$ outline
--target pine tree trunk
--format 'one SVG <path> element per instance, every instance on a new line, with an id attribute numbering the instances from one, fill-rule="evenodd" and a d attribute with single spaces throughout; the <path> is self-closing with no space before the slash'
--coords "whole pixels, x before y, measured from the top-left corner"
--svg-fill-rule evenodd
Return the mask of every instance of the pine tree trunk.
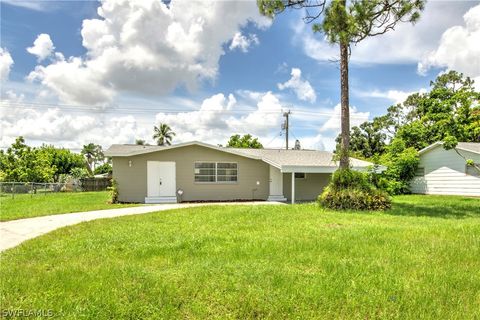
<path id="1" fill-rule="evenodd" d="M 347 169 L 349 166 L 349 152 L 350 130 L 349 103 L 349 94 L 348 71 L 348 44 L 340 43 L 340 62 L 341 84 L 341 139 L 340 162 L 340 169 Z"/>

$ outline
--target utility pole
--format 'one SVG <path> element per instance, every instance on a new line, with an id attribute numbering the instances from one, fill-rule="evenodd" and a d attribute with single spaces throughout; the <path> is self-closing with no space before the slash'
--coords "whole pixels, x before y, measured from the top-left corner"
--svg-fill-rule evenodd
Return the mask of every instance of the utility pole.
<path id="1" fill-rule="evenodd" d="M 284 112 L 283 115 L 286 119 L 285 122 L 282 127 L 286 132 L 286 150 L 288 150 L 289 132 L 289 116 L 291 113 L 291 111 L 289 109 L 288 112 Z"/>

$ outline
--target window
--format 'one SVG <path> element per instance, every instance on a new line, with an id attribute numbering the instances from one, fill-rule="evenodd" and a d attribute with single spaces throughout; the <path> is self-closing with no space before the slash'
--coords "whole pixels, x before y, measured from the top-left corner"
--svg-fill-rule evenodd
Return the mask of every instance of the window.
<path id="1" fill-rule="evenodd" d="M 195 162 L 195 182 L 206 183 L 233 183 L 237 182 L 238 176 L 237 163 L 221 162 Z"/>
<path id="2" fill-rule="evenodd" d="M 217 164 L 213 163 L 203 162 L 205 163 L 195 163 L 195 182 L 215 182 L 216 180 L 216 165 Z"/>
<path id="3" fill-rule="evenodd" d="M 476 169 L 474 166 L 468 165 L 466 165 L 466 174 L 472 176 L 476 177 L 480 177 L 480 173 L 478 169 L 477 169 L 479 166 L 480 168 L 480 163 L 475 163 Z"/>
<path id="4" fill-rule="evenodd" d="M 425 174 L 425 168 L 423 167 L 417 167 L 417 168 L 415 172 L 415 176 L 418 177 L 423 177 Z"/>
<path id="5" fill-rule="evenodd" d="M 217 163 L 217 182 L 236 182 L 237 180 L 237 163 Z"/>
<path id="6" fill-rule="evenodd" d="M 306 174 L 302 172 L 295 172 L 295 179 L 304 179 L 306 178 Z"/>

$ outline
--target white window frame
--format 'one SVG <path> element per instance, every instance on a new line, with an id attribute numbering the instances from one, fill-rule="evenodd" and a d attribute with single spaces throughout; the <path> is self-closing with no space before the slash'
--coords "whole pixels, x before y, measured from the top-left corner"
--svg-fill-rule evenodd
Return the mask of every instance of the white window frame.
<path id="1" fill-rule="evenodd" d="M 194 164 L 193 168 L 194 172 L 194 183 L 197 184 L 238 184 L 239 178 L 239 166 L 238 162 L 232 161 L 195 161 Z M 198 163 L 214 163 L 215 165 L 214 171 L 215 181 L 195 181 L 196 171 L 196 164 Z M 235 164 L 237 173 L 236 174 L 236 181 L 218 181 L 218 164 L 221 163 Z"/>

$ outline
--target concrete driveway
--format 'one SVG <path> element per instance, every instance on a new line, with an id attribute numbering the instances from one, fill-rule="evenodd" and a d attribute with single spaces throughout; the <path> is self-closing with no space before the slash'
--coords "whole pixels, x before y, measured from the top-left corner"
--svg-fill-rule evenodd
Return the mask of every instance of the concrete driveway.
<path id="1" fill-rule="evenodd" d="M 16 246 L 25 241 L 42 235 L 59 228 L 92 220 L 106 218 L 111 218 L 128 215 L 134 215 L 167 210 L 200 206 L 213 205 L 273 205 L 284 204 L 277 202 L 231 202 L 227 203 L 196 203 L 164 204 L 115 209 L 62 214 L 45 216 L 4 222 L 0 222 L 0 252 Z"/>

